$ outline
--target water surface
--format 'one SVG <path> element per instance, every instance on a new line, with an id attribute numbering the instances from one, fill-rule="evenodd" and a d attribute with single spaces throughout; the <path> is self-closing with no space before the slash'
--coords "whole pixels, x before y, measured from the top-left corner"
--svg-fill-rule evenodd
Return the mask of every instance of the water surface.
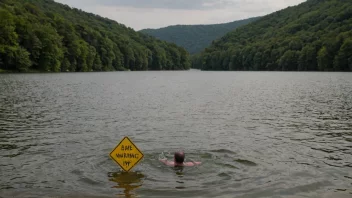
<path id="1" fill-rule="evenodd" d="M 0 197 L 200 197 L 352 197 L 352 73 L 344 73 L 220 72 L 183 71 L 179 72 L 135 72 L 44 74 L 0 74 Z M 108 154 L 124 136 L 129 136 L 146 156 L 130 173 L 123 173 Z M 171 159 L 172 152 L 179 149 L 185 149 L 187 161 L 203 161 L 201 166 L 178 169 L 166 167 L 157 160 L 162 152 Z"/>

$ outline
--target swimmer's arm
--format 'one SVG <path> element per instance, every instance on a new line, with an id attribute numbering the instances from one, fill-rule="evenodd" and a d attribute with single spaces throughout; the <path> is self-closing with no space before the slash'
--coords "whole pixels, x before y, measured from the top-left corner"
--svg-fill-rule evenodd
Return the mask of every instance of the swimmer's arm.
<path id="1" fill-rule="evenodd" d="M 168 164 L 167 159 L 160 159 L 158 160 L 167 165 Z"/>
<path id="2" fill-rule="evenodd" d="M 199 165 L 202 163 L 200 162 L 185 162 L 184 165 L 187 166 L 192 166 Z"/>
<path id="3" fill-rule="evenodd" d="M 174 162 L 169 161 L 166 159 L 159 159 L 159 161 L 160 161 L 166 165 L 169 166 L 174 166 L 175 165 Z"/>

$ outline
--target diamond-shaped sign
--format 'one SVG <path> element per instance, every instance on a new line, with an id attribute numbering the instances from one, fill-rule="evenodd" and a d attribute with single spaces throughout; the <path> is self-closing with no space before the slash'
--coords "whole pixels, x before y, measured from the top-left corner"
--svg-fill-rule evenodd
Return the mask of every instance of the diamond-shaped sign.
<path id="1" fill-rule="evenodd" d="M 130 171 L 144 156 L 143 154 L 128 137 L 124 137 L 120 143 L 116 146 L 110 154 L 110 157 L 125 171 Z"/>

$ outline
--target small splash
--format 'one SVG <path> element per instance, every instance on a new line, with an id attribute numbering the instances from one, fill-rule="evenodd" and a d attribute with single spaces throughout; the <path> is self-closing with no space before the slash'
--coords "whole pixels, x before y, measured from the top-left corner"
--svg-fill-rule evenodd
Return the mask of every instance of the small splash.
<path id="1" fill-rule="evenodd" d="M 160 154 L 159 155 L 158 159 L 161 160 L 166 160 L 167 158 L 166 154 L 163 152 Z M 169 153 L 169 155 L 170 155 L 170 154 Z"/>

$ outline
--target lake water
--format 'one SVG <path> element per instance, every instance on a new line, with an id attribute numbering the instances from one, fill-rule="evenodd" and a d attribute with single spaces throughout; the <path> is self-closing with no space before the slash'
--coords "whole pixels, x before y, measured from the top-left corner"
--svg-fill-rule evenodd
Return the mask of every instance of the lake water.
<path id="1" fill-rule="evenodd" d="M 162 197 L 288 197 L 352 197 L 352 73 L 212 72 L 191 71 L 169 72 L 122 72 L 100 73 L 34 74 L 0 74 L 0 197 Z M 129 173 L 124 173 L 108 155 L 124 136 L 130 137 L 146 157 Z M 172 158 L 172 152 L 182 148 L 186 153 L 186 161 L 201 161 L 202 165 L 196 167 L 174 168 L 166 167 L 158 161 L 160 154 Z"/>

